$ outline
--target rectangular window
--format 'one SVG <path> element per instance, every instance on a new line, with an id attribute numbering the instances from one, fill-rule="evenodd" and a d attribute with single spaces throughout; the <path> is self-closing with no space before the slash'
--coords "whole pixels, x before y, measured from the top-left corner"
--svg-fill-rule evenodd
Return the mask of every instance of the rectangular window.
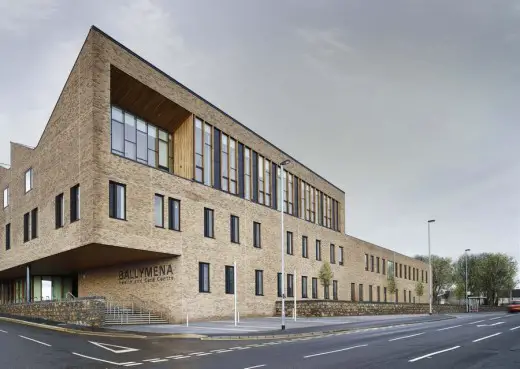
<path id="1" fill-rule="evenodd" d="M 382 262 L 382 274 L 385 275 L 386 275 L 386 261 L 383 257 Z"/>
<path id="2" fill-rule="evenodd" d="M 245 152 L 244 173 L 245 182 L 244 187 L 244 193 L 245 199 L 250 200 L 251 198 L 251 152 L 249 148 L 245 148 Z"/>
<path id="3" fill-rule="evenodd" d="M 252 201 L 258 203 L 258 163 L 259 159 L 258 158 L 258 154 L 254 151 L 252 151 L 252 159 L 251 174 L 252 172 L 251 185 L 252 185 L 251 190 Z"/>
<path id="4" fill-rule="evenodd" d="M 294 212 L 294 206 L 293 201 L 294 203 L 293 195 L 293 191 L 294 187 L 293 182 L 293 175 L 290 173 L 286 172 L 287 176 L 287 198 L 286 196 L 287 202 L 287 213 L 289 214 L 293 214 Z"/>
<path id="5" fill-rule="evenodd" d="M 369 302 L 373 302 L 373 286 L 371 285 L 368 286 L 369 292 Z"/>
<path id="6" fill-rule="evenodd" d="M 148 140 L 147 144 L 148 154 L 147 153 L 148 161 L 148 165 L 152 167 L 157 167 L 157 162 L 158 148 L 157 139 L 158 135 L 156 126 L 148 125 Z"/>
<path id="7" fill-rule="evenodd" d="M 427 284 L 428 282 L 428 271 L 425 272 L 425 278 Z"/>
<path id="8" fill-rule="evenodd" d="M 281 273 L 277 273 L 277 295 L 278 297 L 282 297 L 282 275 Z"/>
<path id="9" fill-rule="evenodd" d="M 208 263 L 199 262 L 199 292 L 209 293 L 210 291 L 210 268 L 209 270 L 210 264 Z"/>
<path id="10" fill-rule="evenodd" d="M 5 209 L 8 205 L 9 207 L 9 187 L 6 187 L 3 192 L 3 206 Z"/>
<path id="11" fill-rule="evenodd" d="M 136 160 L 136 123 L 135 116 L 124 111 L 124 115 L 125 143 L 125 157 L 130 158 L 128 159 Z"/>
<path id="12" fill-rule="evenodd" d="M 264 204 L 268 206 L 271 206 L 271 193 L 270 189 L 271 183 L 271 176 L 270 169 L 271 165 L 269 160 L 265 159 L 264 167 L 265 173 L 264 179 L 265 193 L 265 199 Z"/>
<path id="13" fill-rule="evenodd" d="M 338 282 L 337 280 L 333 280 L 333 300 L 338 300 Z"/>
<path id="14" fill-rule="evenodd" d="M 80 186 L 78 183 L 77 185 L 71 188 L 70 191 L 70 222 L 72 223 L 79 220 L 80 218 Z"/>
<path id="15" fill-rule="evenodd" d="M 312 278 L 312 297 L 313 299 L 317 299 L 318 297 L 318 282 L 317 278 Z"/>
<path id="16" fill-rule="evenodd" d="M 274 203 L 276 198 L 276 202 L 277 210 L 281 212 L 282 211 L 282 207 L 284 207 L 283 211 L 285 211 L 285 205 L 282 205 L 282 192 L 284 192 L 283 194 L 285 197 L 285 189 L 282 187 L 281 168 L 274 163 L 273 162 L 273 166 L 276 167 L 276 174 L 277 172 L 276 181 L 276 185 L 274 189 L 273 187 L 273 201 Z"/>
<path id="17" fill-rule="evenodd" d="M 344 265 L 344 249 L 341 245 L 339 248 L 339 265 Z"/>
<path id="18" fill-rule="evenodd" d="M 233 194 L 237 194 L 238 190 L 237 179 L 238 178 L 237 173 L 237 162 L 236 164 L 237 158 L 236 141 L 230 137 L 229 142 L 229 192 Z"/>
<path id="19" fill-rule="evenodd" d="M 36 208 L 31 211 L 31 239 L 34 239 L 38 237 L 38 208 Z"/>
<path id="20" fill-rule="evenodd" d="M 330 244 L 330 262 L 331 264 L 335 264 L 335 246 L 334 244 Z"/>
<path id="21" fill-rule="evenodd" d="M 364 255 L 365 259 L 365 271 L 368 271 L 369 269 L 369 259 L 368 254 L 365 253 Z"/>
<path id="22" fill-rule="evenodd" d="M 363 293 L 363 284 L 359 284 L 359 290 L 358 294 L 359 298 L 359 302 L 363 302 L 364 298 Z"/>
<path id="23" fill-rule="evenodd" d="M 222 175 L 221 184 L 221 190 L 228 192 L 229 190 L 229 171 L 228 164 L 229 166 L 228 140 L 228 136 L 222 133 L 221 138 L 221 171 Z"/>
<path id="24" fill-rule="evenodd" d="M 204 236 L 210 238 L 214 238 L 214 209 L 204 208 Z"/>
<path id="25" fill-rule="evenodd" d="M 242 143 L 238 143 L 238 168 L 237 166 L 238 174 L 238 195 L 242 198 L 246 197 L 245 196 L 244 183 L 245 178 L 244 173 L 244 146 Z"/>
<path id="26" fill-rule="evenodd" d="M 403 277 L 403 273 L 402 275 L 403 267 L 402 269 L 403 265 L 401 264 L 399 264 L 399 277 L 401 278 Z"/>
<path id="27" fill-rule="evenodd" d="M 154 208 L 155 222 L 155 226 L 158 227 L 163 228 L 164 226 L 164 196 L 159 194 L 155 194 L 154 201 Z"/>
<path id="28" fill-rule="evenodd" d="M 399 294 L 397 288 L 395 291 L 395 302 L 398 303 L 399 301 Z"/>
<path id="29" fill-rule="evenodd" d="M 257 248 L 260 248 L 261 246 L 261 224 L 257 222 L 253 222 L 253 246 Z"/>
<path id="30" fill-rule="evenodd" d="M 411 292 L 409 289 L 408 294 L 409 298 L 408 296 L 408 302 L 411 303 L 412 302 L 411 299 L 412 301 Z"/>
<path id="31" fill-rule="evenodd" d="M 385 304 L 387 301 L 387 287 L 384 287 L 383 289 L 384 299 Z"/>
<path id="32" fill-rule="evenodd" d="M 239 217 L 237 216 L 231 215 L 230 220 L 230 239 L 232 243 L 239 243 Z"/>
<path id="33" fill-rule="evenodd" d="M 324 287 L 324 299 L 330 299 L 329 290 L 329 285 L 325 286 Z"/>
<path id="34" fill-rule="evenodd" d="M 404 298 L 403 299 L 406 304 L 407 301 L 407 292 L 405 288 L 403 291 Z"/>
<path id="35" fill-rule="evenodd" d="M 181 201 L 177 199 L 171 198 L 168 199 L 169 203 L 168 207 L 169 229 L 171 230 L 180 231 L 180 215 Z"/>
<path id="36" fill-rule="evenodd" d="M 350 293 L 351 295 L 351 300 L 352 302 L 356 301 L 355 294 L 355 283 L 351 283 L 351 289 Z"/>
<path id="37" fill-rule="evenodd" d="M 287 297 L 294 297 L 294 286 L 293 284 L 294 280 L 294 276 L 291 274 L 287 274 Z"/>
<path id="38" fill-rule="evenodd" d="M 380 273 L 380 257 L 376 257 L 376 272 L 379 273 Z"/>
<path id="39" fill-rule="evenodd" d="M 215 128 L 213 130 L 213 187 L 217 189 L 221 189 L 221 134 L 219 129 Z"/>
<path id="40" fill-rule="evenodd" d="M 24 230 L 23 237 L 23 241 L 24 243 L 29 241 L 30 237 L 30 229 L 29 225 L 30 219 L 30 213 L 25 213 L 24 215 L 23 224 Z"/>
<path id="41" fill-rule="evenodd" d="M 158 142 L 159 154 L 158 159 L 159 157 L 159 168 L 165 170 L 169 171 L 169 163 L 168 165 L 169 153 L 168 147 L 169 141 L 169 136 L 168 132 L 159 129 Z"/>
<path id="42" fill-rule="evenodd" d="M 380 291 L 381 293 L 380 289 L 380 286 L 377 286 L 377 302 L 380 302 L 381 300 Z"/>
<path id="43" fill-rule="evenodd" d="M 302 298 L 307 298 L 307 276 L 302 276 L 301 278 L 302 294 Z"/>
<path id="44" fill-rule="evenodd" d="M 62 193 L 55 197 L 55 227 L 56 229 L 60 228 L 64 226 L 64 194 Z"/>
<path id="45" fill-rule="evenodd" d="M 421 270 L 421 282 L 424 283 L 424 270 Z"/>
<path id="46" fill-rule="evenodd" d="M 411 272 L 411 266 L 408 266 L 408 279 L 410 280 L 412 279 Z"/>
<path id="47" fill-rule="evenodd" d="M 5 225 L 5 246 L 6 250 L 9 250 L 11 246 L 11 233 L 10 231 L 11 227 L 10 223 Z"/>
<path id="48" fill-rule="evenodd" d="M 203 122 L 199 118 L 195 118 L 195 135 L 194 139 L 195 143 L 195 180 L 202 183 L 204 178 L 203 151 Z"/>
<path id="49" fill-rule="evenodd" d="M 263 296 L 263 270 L 255 270 L 255 295 L 259 296 Z"/>
<path id="50" fill-rule="evenodd" d="M 212 165 L 213 161 L 212 156 L 213 149 L 212 148 L 212 126 L 206 123 L 204 126 L 204 151 L 203 155 L 204 163 L 204 184 L 210 186 L 212 185 Z"/>
<path id="51" fill-rule="evenodd" d="M 234 294 L 234 266 L 225 266 L 225 293 L 228 294 Z"/>
<path id="52" fill-rule="evenodd" d="M 34 169 L 30 168 L 25 172 L 25 193 L 29 192 L 33 187 L 33 170 Z"/>
<path id="53" fill-rule="evenodd" d="M 374 272 L 374 256 L 372 255 L 370 255 L 370 260 L 371 270 L 369 271 Z"/>
<path id="54" fill-rule="evenodd" d="M 308 258 L 308 240 L 307 236 L 302 236 L 302 257 L 307 258 Z"/>
<path id="55" fill-rule="evenodd" d="M 316 251 L 316 259 L 317 261 L 321 261 L 321 242 L 320 240 L 316 240 L 316 247 L 315 245 Z"/>
<path id="56" fill-rule="evenodd" d="M 122 220 L 126 220 L 126 186 L 122 184 L 111 181 L 109 181 L 109 217 Z"/>
<path id="57" fill-rule="evenodd" d="M 147 124 L 143 121 L 137 117 L 137 154 L 136 152 L 137 161 L 144 164 L 148 165 L 148 129 Z M 120 123 L 113 121 L 112 125 L 113 124 L 120 125 Z M 111 137 L 114 138 L 114 131 Z"/>
<path id="58" fill-rule="evenodd" d="M 258 155 L 258 201 L 260 204 L 264 204 L 265 189 L 264 188 L 264 157 L 260 155 Z"/>
<path id="59" fill-rule="evenodd" d="M 407 279 L 407 267 L 405 264 L 404 269 L 404 279 Z"/>
<path id="60" fill-rule="evenodd" d="M 286 234 L 286 248 L 287 254 L 292 255 L 293 255 L 293 233 L 289 231 L 287 231 Z"/>
<path id="61" fill-rule="evenodd" d="M 299 206 L 300 214 L 300 218 L 305 219 L 306 214 L 305 203 L 305 183 L 304 181 L 300 179 L 300 201 Z"/>

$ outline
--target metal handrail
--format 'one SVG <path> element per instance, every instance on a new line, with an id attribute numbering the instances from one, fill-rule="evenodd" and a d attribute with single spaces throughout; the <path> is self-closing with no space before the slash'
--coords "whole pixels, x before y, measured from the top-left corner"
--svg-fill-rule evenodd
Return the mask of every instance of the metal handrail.
<path id="1" fill-rule="evenodd" d="M 167 318 L 165 319 L 170 320 L 170 316 L 169 311 L 166 307 L 155 301 L 146 301 L 132 294 L 131 294 L 129 295 L 132 299 L 137 300 L 138 304 L 136 304 L 142 308 L 143 308 L 149 312 L 153 312 L 154 314 L 158 315 L 162 318 Z"/>

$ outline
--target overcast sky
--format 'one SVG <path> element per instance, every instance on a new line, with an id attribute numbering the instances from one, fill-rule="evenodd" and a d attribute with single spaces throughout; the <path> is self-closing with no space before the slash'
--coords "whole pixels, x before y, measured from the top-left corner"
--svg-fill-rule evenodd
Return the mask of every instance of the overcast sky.
<path id="1" fill-rule="evenodd" d="M 520 1 L 385 0 L 377 1 L 228 0 L 188 1 L 134 0 L 130 1 L 0 0 L 0 163 L 10 163 L 9 141 L 36 146 L 91 24 L 98 27 L 346 191 L 346 233 L 411 255 L 427 252 L 427 219 L 437 219 L 432 229 L 432 251 L 437 254 L 456 257 L 469 247 L 475 252 L 498 251 L 520 257 Z"/>

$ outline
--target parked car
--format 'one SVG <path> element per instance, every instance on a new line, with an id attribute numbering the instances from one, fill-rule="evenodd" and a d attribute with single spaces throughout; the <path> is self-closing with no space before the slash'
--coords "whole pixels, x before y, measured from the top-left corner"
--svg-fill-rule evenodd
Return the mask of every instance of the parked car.
<path id="1" fill-rule="evenodd" d="M 520 312 L 520 300 L 513 300 L 508 306 L 508 312 L 511 313 L 516 312 Z"/>

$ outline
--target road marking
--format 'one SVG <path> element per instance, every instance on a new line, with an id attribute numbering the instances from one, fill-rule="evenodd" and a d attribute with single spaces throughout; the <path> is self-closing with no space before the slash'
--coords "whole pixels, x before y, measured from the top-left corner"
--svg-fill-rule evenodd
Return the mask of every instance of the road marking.
<path id="1" fill-rule="evenodd" d="M 90 342 L 90 343 L 107 350 L 117 354 L 139 351 L 139 349 L 115 345 L 91 341 L 87 341 Z M 110 347 L 118 348 L 120 349 L 114 349 Z"/>
<path id="2" fill-rule="evenodd" d="M 435 352 L 422 356 L 409 360 L 409 362 L 413 362 L 436 355 L 442 353 L 454 350 L 459 348 L 462 346 L 456 346 L 451 348 Z"/>
<path id="3" fill-rule="evenodd" d="M 457 326 L 453 326 L 440 329 L 437 329 L 437 331 L 440 331 L 447 330 L 463 326 L 461 325 L 455 325 Z"/>
<path id="4" fill-rule="evenodd" d="M 480 320 L 478 321 L 473 322 L 469 323 L 468 324 L 470 325 L 480 323 L 486 321 L 484 320 Z"/>
<path id="5" fill-rule="evenodd" d="M 189 358 L 192 356 L 180 355 L 176 355 L 178 356 L 171 356 L 166 358 L 170 358 L 175 360 Z"/>
<path id="6" fill-rule="evenodd" d="M 195 355 L 198 356 L 205 356 L 213 354 L 208 352 L 206 353 L 202 353 Z"/>
<path id="7" fill-rule="evenodd" d="M 258 365 L 244 368 L 245 369 L 251 369 L 258 368 L 266 366 L 266 364 L 260 364 L 262 365 Z"/>
<path id="8" fill-rule="evenodd" d="M 512 331 L 520 328 L 520 326 L 516 326 L 518 327 L 514 327 L 509 330 Z"/>
<path id="9" fill-rule="evenodd" d="M 217 353 L 230 352 L 234 350 L 225 349 L 222 349 L 218 350 L 211 350 L 211 352 Z"/>
<path id="10" fill-rule="evenodd" d="M 43 345 L 50 347 L 51 345 L 34 339 L 20 335 L 18 336 L 24 339 L 32 341 L 40 344 Z"/>
<path id="11" fill-rule="evenodd" d="M 145 359 L 141 361 L 148 362 L 153 362 L 157 360 L 162 360 L 159 358 L 155 358 L 151 359 Z"/>
<path id="12" fill-rule="evenodd" d="M 498 323 L 489 324 L 477 325 L 477 327 L 489 327 L 498 325 L 503 324 L 505 323 L 503 322 L 496 322 Z"/>
<path id="13" fill-rule="evenodd" d="M 471 341 L 474 342 L 478 342 L 486 339 L 489 338 L 496 336 L 501 334 L 501 332 L 500 332 L 487 336 Z"/>
<path id="14" fill-rule="evenodd" d="M 369 346 L 366 344 L 362 345 L 359 345 L 341 349 L 315 354 L 309 355 L 302 357 L 305 359 L 318 356 L 334 353 L 350 350 L 356 348 Z"/>
<path id="15" fill-rule="evenodd" d="M 495 320 L 503 318 L 503 316 L 497 316 L 499 317 L 495 317 L 488 320 Z"/>
<path id="16" fill-rule="evenodd" d="M 148 362 L 154 363 L 165 362 L 169 360 L 167 359 L 158 359 L 156 360 L 150 361 Z"/>
<path id="17" fill-rule="evenodd" d="M 74 355 L 89 359 L 106 363 L 113 365 L 119 365 L 130 364 L 128 363 L 118 363 L 105 360 L 88 356 L 73 352 L 71 353 L 74 354 Z"/>
<path id="18" fill-rule="evenodd" d="M 195 355 L 205 353 L 203 352 L 192 352 L 194 353 L 189 353 L 189 355 Z"/>
<path id="19" fill-rule="evenodd" d="M 237 350 L 244 350 L 252 348 L 250 347 L 246 347 L 248 346 L 244 347 L 239 347 L 235 349 Z"/>
<path id="20" fill-rule="evenodd" d="M 123 366 L 127 367 L 141 365 L 144 363 L 140 363 L 132 362 L 130 363 L 122 364 Z"/>
<path id="21" fill-rule="evenodd" d="M 400 337 L 388 340 L 390 341 L 388 342 L 399 340 L 413 337 L 418 336 L 424 334 L 424 332 L 420 333 L 419 333 L 411 335 Z"/>
<path id="22" fill-rule="evenodd" d="M 190 325 L 190 328 L 205 329 L 215 330 L 224 331 L 240 331 L 255 332 L 259 332 L 259 330 L 242 329 L 238 328 L 226 328 L 208 327 L 194 326 Z"/>
<path id="23" fill-rule="evenodd" d="M 0 329 L 0 332 L 7 333 L 9 333 L 7 331 L 3 330 Z"/>

